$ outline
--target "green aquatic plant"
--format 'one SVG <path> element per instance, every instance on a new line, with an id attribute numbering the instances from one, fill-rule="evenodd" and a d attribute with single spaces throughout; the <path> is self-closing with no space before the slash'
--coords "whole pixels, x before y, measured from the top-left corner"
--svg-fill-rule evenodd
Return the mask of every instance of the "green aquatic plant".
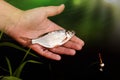
<path id="1" fill-rule="evenodd" d="M 1 66 L 0 65 L 0 69 L 4 70 L 4 71 L 9 73 L 9 75 L 4 75 L 0 76 L 0 79 L 3 80 L 22 80 L 20 77 L 21 74 L 23 69 L 27 63 L 32 63 L 43 64 L 41 62 L 33 60 L 32 59 L 26 60 L 27 56 L 30 55 L 37 58 L 39 57 L 34 54 L 30 52 L 32 51 L 29 51 L 32 49 L 30 48 L 27 50 L 23 48 L 22 47 L 10 42 L 1 42 L 0 44 L 0 48 L 1 47 L 5 46 L 14 48 L 21 51 L 25 52 L 25 54 L 23 58 L 22 59 L 22 60 L 18 66 L 18 68 L 17 66 L 14 72 L 10 61 L 8 57 L 7 56 L 5 57 L 8 67 L 8 69 L 6 69 Z M 0 40 L 1 40 L 3 33 L 2 31 L 0 34 Z"/>
<path id="2" fill-rule="evenodd" d="M 10 42 L 4 42 L 0 43 L 1 48 L 3 46 L 5 46 L 17 49 L 18 50 L 25 52 L 27 52 L 27 50 L 23 48 L 22 47 Z M 34 54 L 30 52 L 29 51 L 29 55 L 36 57 L 39 57 Z"/>
<path id="3" fill-rule="evenodd" d="M 2 30 L 0 34 L 0 40 L 2 38 L 3 32 Z"/>
<path id="4" fill-rule="evenodd" d="M 27 63 L 32 63 L 43 64 L 41 62 L 33 60 L 25 60 L 30 51 L 30 47 L 26 52 L 26 53 L 23 58 L 21 62 L 14 72 L 13 72 L 12 68 L 11 63 L 8 57 L 6 57 L 6 61 L 8 66 L 8 70 L 1 67 L 0 68 L 4 69 L 5 71 L 9 72 L 9 75 L 1 76 L 1 80 L 23 80 L 19 78 L 21 77 L 20 76 L 21 74 L 23 69 Z"/>

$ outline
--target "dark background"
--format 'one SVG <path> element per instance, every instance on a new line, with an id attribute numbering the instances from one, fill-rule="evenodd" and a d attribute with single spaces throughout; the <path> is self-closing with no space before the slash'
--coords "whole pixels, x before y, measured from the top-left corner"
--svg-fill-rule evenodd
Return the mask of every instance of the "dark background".
<path id="1" fill-rule="evenodd" d="M 62 60 L 60 61 L 55 61 L 47 59 L 39 55 L 38 54 L 39 58 L 36 58 L 30 55 L 26 59 L 31 59 L 39 61 L 43 63 L 44 64 L 39 64 L 27 63 L 22 72 L 21 77 L 24 80 L 31 80 L 35 79 L 40 80 L 103 80 L 107 79 L 114 80 L 119 80 L 120 78 L 120 39 L 119 26 L 120 28 L 119 21 L 119 16 L 114 14 L 116 11 L 119 15 L 119 9 L 117 9 L 113 3 L 106 3 L 101 0 L 62 0 L 66 6 L 66 7 L 63 13 L 54 17 L 49 18 L 56 23 L 60 25 L 65 27 L 67 29 L 73 29 L 78 37 L 85 41 L 85 45 L 81 51 L 76 51 L 76 55 L 74 56 L 68 56 L 62 55 Z M 6 61 L 5 60 L 5 56 L 7 56 L 10 60 L 14 70 L 22 59 L 24 55 L 24 52 L 16 49 L 8 45 L 6 46 L 0 46 L 0 55 L 1 53 L 0 62 L 0 66 L 2 66 L 7 69 Z M 22 46 L 18 43 L 8 36 L 4 34 L 2 38 L 0 43 L 6 42 L 10 42 L 19 46 L 22 48 L 27 49 L 27 48 Z M 101 56 L 103 61 L 105 65 L 102 72 L 98 69 L 100 69 L 99 63 L 100 64 L 99 58 L 98 54 L 101 53 Z M 0 70 L 0 75 L 4 75 L 9 74 L 1 69 Z M 25 9 L 32 8 L 28 5 L 29 6 L 23 9 Z M 31 52 L 37 55 L 37 53 L 31 50 Z M 51 5 L 51 3 L 47 4 L 44 5 L 44 6 Z M 20 6 L 19 6 L 15 5 L 19 8 L 24 8 Z M 38 6 L 43 6 L 43 3 L 42 5 L 35 5 Z M 75 1 L 79 1 L 76 4 Z M 31 7 L 35 7 L 34 5 Z"/>

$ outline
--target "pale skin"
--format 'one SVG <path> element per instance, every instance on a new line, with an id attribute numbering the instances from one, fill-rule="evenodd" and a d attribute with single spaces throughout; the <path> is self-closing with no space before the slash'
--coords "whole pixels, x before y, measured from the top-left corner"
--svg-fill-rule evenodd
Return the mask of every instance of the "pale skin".
<path id="1" fill-rule="evenodd" d="M 41 35 L 45 33 L 50 32 L 56 30 L 63 29 L 62 27 L 51 21 L 51 20 L 47 18 L 53 16 L 60 14 L 64 9 L 65 7 L 63 4 L 59 6 L 55 6 L 41 7 L 36 8 L 24 11 L 17 8 L 11 5 L 3 0 L 0 0 L 0 30 L 5 31 L 3 32 L 10 36 L 14 39 L 19 43 L 24 46 L 28 46 L 27 47 L 30 48 L 40 55 L 45 57 L 49 59 L 56 60 L 61 60 L 61 55 L 75 55 L 76 51 L 77 50 L 81 50 L 84 45 L 84 41 L 79 38 L 76 36 L 72 37 L 68 42 L 63 45 L 55 47 L 56 48 L 50 48 L 52 49 L 45 48 L 38 44 L 30 44 L 28 45 L 28 40 L 26 39 L 31 39 L 36 38 Z"/>

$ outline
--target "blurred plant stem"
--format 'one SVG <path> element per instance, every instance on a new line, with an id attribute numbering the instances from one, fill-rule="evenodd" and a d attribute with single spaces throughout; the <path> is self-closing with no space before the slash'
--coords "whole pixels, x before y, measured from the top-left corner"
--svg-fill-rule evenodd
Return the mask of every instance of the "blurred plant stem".
<path id="1" fill-rule="evenodd" d="M 2 30 L 0 33 L 0 41 L 4 32 Z"/>

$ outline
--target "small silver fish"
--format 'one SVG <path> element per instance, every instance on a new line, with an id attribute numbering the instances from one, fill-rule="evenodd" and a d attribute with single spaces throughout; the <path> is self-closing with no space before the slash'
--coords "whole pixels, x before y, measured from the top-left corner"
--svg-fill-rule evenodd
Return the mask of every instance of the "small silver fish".
<path id="1" fill-rule="evenodd" d="M 67 30 L 69 31 L 65 30 L 55 30 L 57 31 L 50 32 L 46 34 L 43 34 L 45 35 L 38 37 L 40 38 L 33 39 L 31 40 L 32 44 L 36 44 L 36 43 L 41 45 L 42 46 L 47 48 L 51 48 L 62 45 L 72 38 L 75 34 L 75 33 L 76 32 L 72 31 Z"/>

